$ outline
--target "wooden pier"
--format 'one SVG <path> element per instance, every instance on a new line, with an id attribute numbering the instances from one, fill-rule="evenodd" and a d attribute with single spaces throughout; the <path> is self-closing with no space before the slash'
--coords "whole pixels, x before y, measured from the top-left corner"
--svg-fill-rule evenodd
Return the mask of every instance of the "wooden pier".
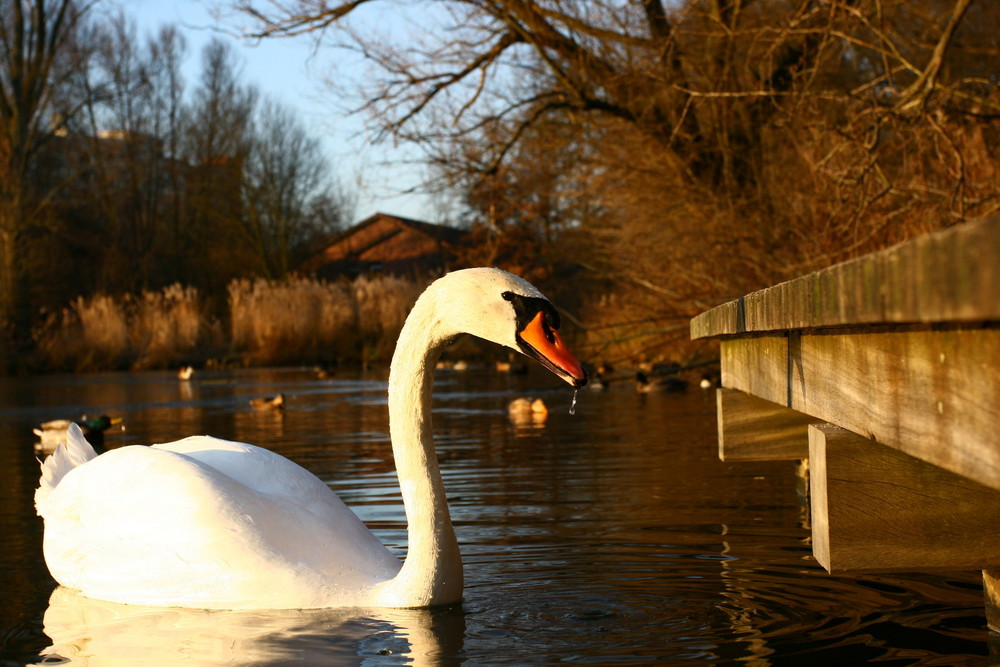
<path id="1" fill-rule="evenodd" d="M 1000 220 L 999 216 L 946 229 L 725 303 L 692 319 L 691 338 L 720 340 L 722 385 L 718 392 L 719 455 L 724 461 L 808 459 L 813 554 L 828 572 L 908 571 L 930 569 L 983 569 L 987 619 L 991 628 L 1000 632 Z"/>

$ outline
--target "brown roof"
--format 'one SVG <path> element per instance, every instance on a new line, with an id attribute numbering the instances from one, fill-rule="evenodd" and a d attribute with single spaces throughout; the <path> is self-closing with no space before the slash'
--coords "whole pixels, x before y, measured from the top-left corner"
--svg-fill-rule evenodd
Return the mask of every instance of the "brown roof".
<path id="1" fill-rule="evenodd" d="M 465 230 L 382 213 L 378 213 L 331 237 L 321 250 L 302 263 L 299 269 L 305 273 L 316 273 L 326 277 L 345 275 L 354 276 L 364 272 L 376 270 L 391 273 L 435 272 L 447 269 L 455 246 L 461 244 L 467 235 Z"/>

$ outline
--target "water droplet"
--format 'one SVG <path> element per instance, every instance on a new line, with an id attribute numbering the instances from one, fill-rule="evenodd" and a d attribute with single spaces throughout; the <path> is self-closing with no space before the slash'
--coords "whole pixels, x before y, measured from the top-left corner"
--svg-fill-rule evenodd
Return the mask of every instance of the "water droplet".
<path id="1" fill-rule="evenodd" d="M 569 412 L 570 415 L 575 415 L 577 400 L 578 393 L 578 389 L 574 389 L 574 392 Z"/>

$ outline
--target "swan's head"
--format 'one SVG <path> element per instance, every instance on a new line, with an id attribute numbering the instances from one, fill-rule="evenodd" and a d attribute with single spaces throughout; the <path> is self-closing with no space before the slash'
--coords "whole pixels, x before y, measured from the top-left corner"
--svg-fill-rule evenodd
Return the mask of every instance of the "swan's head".
<path id="1" fill-rule="evenodd" d="M 559 336 L 560 316 L 548 299 L 533 285 L 516 275 L 494 268 L 474 268 L 449 273 L 434 284 L 434 291 L 439 294 L 438 306 L 448 319 L 453 317 L 460 330 L 521 352 L 535 360 L 574 387 L 581 387 L 587 383 L 587 373 Z"/>

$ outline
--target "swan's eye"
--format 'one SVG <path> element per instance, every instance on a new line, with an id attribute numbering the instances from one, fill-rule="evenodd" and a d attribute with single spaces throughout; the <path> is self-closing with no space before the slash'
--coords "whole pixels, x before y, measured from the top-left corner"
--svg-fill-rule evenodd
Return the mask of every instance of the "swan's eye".
<path id="1" fill-rule="evenodd" d="M 543 332 L 545 337 L 549 343 L 554 343 L 556 338 L 552 328 L 549 323 L 547 318 L 543 320 L 542 327 Z"/>

